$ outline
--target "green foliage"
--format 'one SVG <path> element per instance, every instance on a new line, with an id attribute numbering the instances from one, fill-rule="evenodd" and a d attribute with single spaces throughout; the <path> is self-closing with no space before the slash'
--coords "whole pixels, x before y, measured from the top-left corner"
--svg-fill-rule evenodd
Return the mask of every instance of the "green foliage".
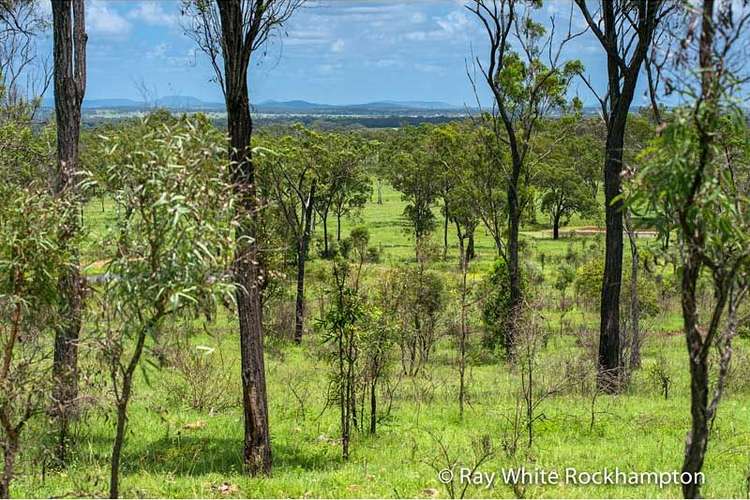
<path id="1" fill-rule="evenodd" d="M 579 301 L 591 310 L 598 310 L 601 299 L 601 288 L 603 279 L 604 265 L 603 258 L 593 258 L 576 269 L 574 283 L 575 291 Z M 658 290 L 655 280 L 644 270 L 638 273 L 638 281 L 637 285 L 640 310 L 642 317 L 653 317 L 660 313 L 658 297 Z M 629 267 L 623 271 L 621 294 L 623 298 L 620 307 L 627 311 L 630 304 L 629 300 L 631 283 Z"/>
<path id="2" fill-rule="evenodd" d="M 508 268 L 504 260 L 498 258 L 490 272 L 483 280 L 479 290 L 480 297 L 482 301 L 481 310 L 481 319 L 486 331 L 483 340 L 484 347 L 494 350 L 503 345 L 503 341 L 510 328 L 509 321 L 511 317 L 511 301 Z M 525 280 L 522 275 L 522 289 L 526 291 Z"/>

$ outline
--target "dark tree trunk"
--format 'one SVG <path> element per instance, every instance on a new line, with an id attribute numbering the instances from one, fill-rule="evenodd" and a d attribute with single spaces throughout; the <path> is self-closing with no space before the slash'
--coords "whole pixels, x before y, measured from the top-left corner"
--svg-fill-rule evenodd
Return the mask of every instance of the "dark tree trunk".
<path id="1" fill-rule="evenodd" d="M 341 212 L 339 209 L 337 212 L 337 242 L 340 243 L 341 239 Z"/>
<path id="2" fill-rule="evenodd" d="M 708 369 L 708 349 L 703 349 L 702 334 L 698 328 L 698 319 L 696 295 L 696 290 L 700 269 L 695 255 L 690 255 L 686 259 L 682 275 L 681 292 L 683 317 L 690 363 L 691 385 L 691 409 L 692 425 L 687 437 L 682 471 L 694 474 L 701 471 L 707 447 L 709 434 L 709 421 L 707 413 L 709 384 Z M 683 494 L 685 498 L 698 498 L 700 494 L 700 484 L 683 484 Z"/>
<path id="3" fill-rule="evenodd" d="M 110 488 L 109 493 L 110 498 L 118 498 L 119 494 L 119 474 L 121 454 L 124 441 L 125 425 L 127 418 L 127 402 L 117 404 L 117 413 L 116 430 L 111 459 Z"/>
<path id="4" fill-rule="evenodd" d="M 55 106 L 57 130 L 57 161 L 53 187 L 55 195 L 67 201 L 69 205 L 61 238 L 63 245 L 72 246 L 71 241 L 79 231 L 78 204 L 75 191 L 76 177 L 79 166 L 79 146 L 81 107 L 86 85 L 86 47 L 87 35 L 85 31 L 84 0 L 52 0 L 53 25 Z M 83 303 L 83 289 L 79 266 L 77 249 L 70 247 L 74 264 L 67 268 L 59 283 L 61 300 L 60 309 L 62 323 L 55 333 L 53 364 L 54 387 L 53 391 L 54 413 L 58 420 L 60 438 L 57 450 L 57 459 L 61 465 L 65 465 L 69 420 L 74 413 L 78 394 L 78 344 Z"/>
<path id="5" fill-rule="evenodd" d="M 558 240 L 559 238 L 560 216 L 559 214 L 555 214 L 553 220 L 553 240 Z"/>
<path id="6" fill-rule="evenodd" d="M 10 498 L 10 484 L 13 477 L 15 460 L 19 444 L 18 434 L 15 431 L 6 436 L 6 442 L 3 447 L 4 459 L 4 465 L 0 482 L 0 498 L 5 499 Z"/>
<path id="7" fill-rule="evenodd" d="M 305 303 L 304 290 L 305 266 L 308 252 L 308 248 L 311 231 L 311 223 L 313 212 L 313 202 L 317 184 L 313 181 L 308 199 L 304 207 L 304 226 L 298 248 L 297 265 L 296 315 L 295 330 L 294 340 L 299 345 L 302 341 L 304 326 Z"/>
<path id="8" fill-rule="evenodd" d="M 259 279 L 261 275 L 257 259 L 257 243 L 254 237 L 257 233 L 258 207 L 254 165 L 252 161 L 250 145 L 253 127 L 250 113 L 247 80 L 247 74 L 251 49 L 244 44 L 243 9 L 240 2 L 218 2 L 221 23 L 226 103 L 230 141 L 232 169 L 231 176 L 238 199 L 238 211 L 242 221 L 237 230 L 237 243 L 234 267 L 235 279 L 238 285 L 236 297 L 240 331 L 240 344 L 244 418 L 244 461 L 247 472 L 253 475 L 271 473 L 271 454 L 264 361 Z"/>
<path id="9" fill-rule="evenodd" d="M 518 158 L 513 164 L 513 173 L 508 190 L 509 225 L 508 230 L 508 269 L 510 289 L 510 314 L 509 323 L 504 340 L 504 347 L 509 357 L 513 356 L 514 345 L 517 327 L 517 321 L 523 299 L 522 295 L 519 256 L 519 238 L 521 209 L 518 194 L 518 188 L 522 166 Z"/>
<path id="10" fill-rule="evenodd" d="M 376 382 L 372 381 L 370 389 L 370 434 L 376 434 L 377 418 L 377 403 L 376 386 Z"/>
<path id="11" fill-rule="evenodd" d="M 474 230 L 472 229 L 468 234 L 468 241 L 466 251 L 466 256 L 467 260 L 472 260 L 476 257 L 475 250 Z"/>
<path id="12" fill-rule="evenodd" d="M 607 138 L 605 172 L 606 249 L 600 312 L 600 338 L 598 360 L 598 387 L 608 393 L 617 392 L 622 368 L 620 340 L 620 297 L 622 273 L 623 245 L 623 224 L 622 201 L 618 198 L 621 193 L 621 178 L 622 160 L 626 115 L 611 125 Z"/>
<path id="13" fill-rule="evenodd" d="M 443 229 L 444 229 L 443 233 L 444 238 L 443 239 L 444 246 L 443 251 L 443 260 L 447 259 L 448 245 L 448 237 L 449 217 L 448 206 L 447 201 L 444 201 L 444 225 Z"/>

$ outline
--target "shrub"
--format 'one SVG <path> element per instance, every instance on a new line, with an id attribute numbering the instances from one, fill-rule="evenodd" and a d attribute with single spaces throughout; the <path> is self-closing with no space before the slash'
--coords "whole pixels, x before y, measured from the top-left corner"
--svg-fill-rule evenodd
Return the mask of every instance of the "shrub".
<path id="1" fill-rule="evenodd" d="M 511 299 L 509 279 L 509 273 L 505 261 L 497 259 L 492 270 L 485 278 L 479 289 L 480 296 L 482 300 L 481 315 L 482 322 L 485 327 L 485 332 L 483 343 L 486 348 L 493 350 L 499 346 L 509 330 L 509 322 L 511 310 Z M 521 285 L 523 290 L 527 289 L 525 280 L 522 275 Z"/>

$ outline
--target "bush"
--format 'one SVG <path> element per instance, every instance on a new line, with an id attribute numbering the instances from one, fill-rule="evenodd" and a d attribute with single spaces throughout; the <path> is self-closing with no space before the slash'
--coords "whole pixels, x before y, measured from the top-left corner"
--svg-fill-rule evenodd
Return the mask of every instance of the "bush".
<path id="1" fill-rule="evenodd" d="M 601 301 L 601 288 L 603 279 L 604 267 L 603 259 L 597 258 L 591 260 L 576 270 L 574 284 L 578 302 L 585 304 L 592 309 L 598 309 Z M 642 317 L 655 317 L 660 310 L 658 303 L 658 293 L 655 280 L 649 278 L 645 271 L 639 272 L 637 287 L 640 307 Z M 621 294 L 621 306 L 626 314 L 629 310 L 630 276 L 630 268 L 623 271 Z"/>
<path id="2" fill-rule="evenodd" d="M 504 260 L 496 260 L 492 270 L 485 278 L 479 289 L 480 296 L 482 300 L 481 318 L 485 328 L 483 343 L 486 348 L 493 350 L 503 344 L 503 340 L 508 332 L 511 309 L 511 299 L 508 268 Z M 522 275 L 521 284 L 522 290 L 527 290 L 526 281 Z"/>

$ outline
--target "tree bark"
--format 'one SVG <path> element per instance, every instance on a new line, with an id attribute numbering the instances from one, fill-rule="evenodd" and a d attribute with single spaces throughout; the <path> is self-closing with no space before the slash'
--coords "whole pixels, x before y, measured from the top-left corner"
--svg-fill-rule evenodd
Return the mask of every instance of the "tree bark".
<path id="1" fill-rule="evenodd" d="M 240 2 L 218 2 L 222 32 L 222 48 L 224 65 L 225 93 L 230 141 L 232 169 L 231 176 L 238 199 L 238 209 L 241 220 L 236 233 L 237 239 L 234 267 L 235 280 L 238 285 L 236 296 L 240 333 L 241 372 L 242 376 L 244 421 L 244 461 L 247 472 L 253 475 L 270 473 L 272 461 L 269 430 L 261 316 L 259 279 L 261 275 L 257 258 L 257 240 L 258 204 L 255 180 L 255 171 L 250 146 L 253 127 L 250 111 L 247 78 L 251 47 L 247 47 L 243 35 L 243 8 Z"/>
<path id="2" fill-rule="evenodd" d="M 60 441 L 57 450 L 57 459 L 61 465 L 65 465 L 69 420 L 74 412 L 78 395 L 78 345 L 83 304 L 83 289 L 78 259 L 78 251 L 73 246 L 72 240 L 80 230 L 78 216 L 79 207 L 76 198 L 76 178 L 79 168 L 79 148 L 81 109 L 86 83 L 86 42 L 84 0 L 52 0 L 55 104 L 57 132 L 57 160 L 53 189 L 55 194 L 69 204 L 61 237 L 62 244 L 68 246 L 73 256 L 73 263 L 65 271 L 59 282 L 61 300 L 60 309 L 62 324 L 56 329 L 54 346 L 53 365 L 54 386 L 52 395 L 55 406 L 53 413 L 58 419 Z"/>

